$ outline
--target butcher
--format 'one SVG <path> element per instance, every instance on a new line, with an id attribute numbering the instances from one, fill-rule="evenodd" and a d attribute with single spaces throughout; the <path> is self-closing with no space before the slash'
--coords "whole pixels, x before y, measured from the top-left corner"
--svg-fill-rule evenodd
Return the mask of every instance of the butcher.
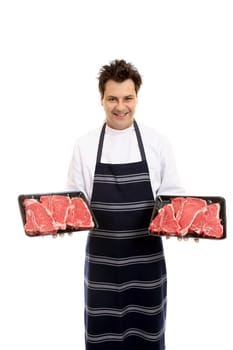
<path id="1" fill-rule="evenodd" d="M 75 144 L 68 173 L 67 189 L 77 191 L 83 191 L 89 200 L 91 208 L 99 226 L 88 232 L 86 247 L 85 272 L 85 340 L 86 350 L 165 350 L 165 329 L 167 298 L 167 277 L 162 238 L 147 234 L 156 195 L 180 195 L 184 193 L 177 170 L 170 142 L 166 137 L 154 129 L 136 121 L 135 114 L 138 101 L 138 95 L 142 82 L 142 77 L 134 65 L 122 59 L 117 59 L 101 67 L 98 76 L 98 83 L 101 103 L 105 116 L 104 122 L 78 139 Z"/>

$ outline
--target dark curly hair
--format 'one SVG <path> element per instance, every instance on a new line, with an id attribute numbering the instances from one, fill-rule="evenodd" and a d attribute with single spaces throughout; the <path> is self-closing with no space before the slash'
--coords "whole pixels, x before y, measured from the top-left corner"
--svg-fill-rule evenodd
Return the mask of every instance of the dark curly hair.
<path id="1" fill-rule="evenodd" d="M 99 89 L 102 99 L 104 95 L 106 82 L 111 79 L 117 82 L 122 82 L 128 79 L 132 79 L 134 83 L 135 87 L 136 94 L 137 94 L 139 90 L 142 83 L 142 79 L 141 76 L 136 68 L 131 63 L 127 63 L 124 59 L 118 60 L 117 59 L 113 61 L 108 65 L 104 65 L 100 70 L 98 78 L 99 82 Z"/>

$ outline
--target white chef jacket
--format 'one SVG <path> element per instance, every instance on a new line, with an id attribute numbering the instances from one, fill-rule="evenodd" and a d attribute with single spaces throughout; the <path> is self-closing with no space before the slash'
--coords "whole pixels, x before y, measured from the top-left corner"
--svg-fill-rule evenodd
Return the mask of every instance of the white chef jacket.
<path id="1" fill-rule="evenodd" d="M 143 143 L 147 161 L 154 198 L 159 195 L 183 195 L 185 190 L 181 187 L 179 175 L 177 170 L 170 142 L 164 135 L 149 127 L 138 123 Z M 101 126 L 84 135 L 77 140 L 74 147 L 73 154 L 68 172 L 67 187 L 67 191 L 82 191 L 86 195 L 88 200 L 90 201 L 92 193 L 94 176 L 99 138 L 102 126 Z M 110 163 L 115 164 L 137 162 L 141 160 L 141 157 L 134 128 L 134 124 L 128 128 L 123 130 L 112 129 L 106 125 L 101 161 L 103 163 Z"/>

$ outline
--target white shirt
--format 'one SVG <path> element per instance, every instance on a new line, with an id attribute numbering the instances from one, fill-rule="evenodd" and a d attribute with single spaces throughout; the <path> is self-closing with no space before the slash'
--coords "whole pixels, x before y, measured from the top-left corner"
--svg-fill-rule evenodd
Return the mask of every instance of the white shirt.
<path id="1" fill-rule="evenodd" d="M 145 151 L 149 171 L 154 198 L 159 195 L 184 195 L 184 190 L 181 186 L 170 142 L 166 137 L 155 130 L 139 123 L 138 124 Z M 90 202 L 93 187 L 93 183 L 99 139 L 102 126 L 93 130 L 81 137 L 76 141 L 69 169 L 67 183 L 67 190 L 72 191 L 82 191 Z M 106 126 L 101 162 L 115 164 L 137 162 L 141 160 L 140 151 L 138 145 L 134 125 L 124 130 L 118 130 L 112 129 Z"/>

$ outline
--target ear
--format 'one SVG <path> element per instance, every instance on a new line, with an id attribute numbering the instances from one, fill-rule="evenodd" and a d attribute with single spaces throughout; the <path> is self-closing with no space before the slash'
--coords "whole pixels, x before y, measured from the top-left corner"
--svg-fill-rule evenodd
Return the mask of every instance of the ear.
<path id="1" fill-rule="evenodd" d="M 100 100 L 101 105 L 103 106 L 103 97 L 101 97 Z"/>

